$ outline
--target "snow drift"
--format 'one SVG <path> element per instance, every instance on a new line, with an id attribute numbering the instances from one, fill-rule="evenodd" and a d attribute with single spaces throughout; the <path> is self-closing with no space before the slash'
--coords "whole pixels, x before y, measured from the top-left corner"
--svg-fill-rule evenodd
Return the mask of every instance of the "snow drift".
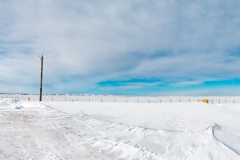
<path id="1" fill-rule="evenodd" d="M 46 102 L 42 103 L 34 102 L 23 102 L 9 99 L 0 101 L 0 132 L 1 138 L 0 155 L 0 159 L 86 159 L 185 159 L 205 159 L 203 160 L 212 159 L 220 160 L 231 159 L 240 159 L 240 137 L 240 127 L 238 123 L 240 119 L 240 107 L 237 105 L 218 105 L 198 103 L 153 104 L 129 103 L 73 102 Z"/>

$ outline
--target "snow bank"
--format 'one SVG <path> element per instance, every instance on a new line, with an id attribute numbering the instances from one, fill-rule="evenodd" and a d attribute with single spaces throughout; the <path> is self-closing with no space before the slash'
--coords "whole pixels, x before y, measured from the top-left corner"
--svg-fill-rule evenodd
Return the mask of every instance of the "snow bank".
<path id="1" fill-rule="evenodd" d="M 23 102 L 25 103 L 20 103 L 13 105 L 12 106 L 13 109 L 24 109 L 39 108 L 46 108 L 47 106 L 43 104 L 39 103 L 29 102 Z"/>
<path id="2" fill-rule="evenodd" d="M 8 108 L 16 109 L 31 108 L 46 108 L 47 106 L 41 103 L 37 102 L 22 102 L 20 101 L 16 98 L 5 98 L 1 100 L 0 101 L 0 106 L 8 106 Z"/>
<path id="3" fill-rule="evenodd" d="M 0 101 L 0 105 L 9 105 L 15 103 L 17 103 L 19 100 L 16 98 L 5 98 L 1 100 Z"/>
<path id="4" fill-rule="evenodd" d="M 22 108 L 46 108 L 47 106 L 41 103 L 37 102 L 27 102 L 25 103 L 21 103 Z"/>

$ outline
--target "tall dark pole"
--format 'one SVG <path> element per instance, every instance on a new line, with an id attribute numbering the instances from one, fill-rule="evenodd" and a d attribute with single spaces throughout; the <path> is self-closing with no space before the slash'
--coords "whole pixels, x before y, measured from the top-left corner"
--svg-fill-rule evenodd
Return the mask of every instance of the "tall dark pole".
<path id="1" fill-rule="evenodd" d="M 40 56 L 41 64 L 41 73 L 40 86 L 40 96 L 39 101 L 42 101 L 42 88 L 43 74 L 43 55 Z"/>

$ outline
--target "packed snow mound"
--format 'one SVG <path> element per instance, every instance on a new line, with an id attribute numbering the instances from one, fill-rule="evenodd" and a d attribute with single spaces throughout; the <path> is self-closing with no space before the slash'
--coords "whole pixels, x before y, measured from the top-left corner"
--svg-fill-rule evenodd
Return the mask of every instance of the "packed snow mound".
<path id="1" fill-rule="evenodd" d="M 0 101 L 0 106 L 10 108 L 17 109 L 21 109 L 22 107 L 18 105 L 19 101 L 17 98 L 5 98 L 1 100 Z"/>
<path id="2" fill-rule="evenodd" d="M 27 102 L 26 103 L 22 103 L 12 106 L 13 109 L 24 109 L 39 108 L 47 108 L 47 106 L 43 104 L 39 103 Z"/>
<path id="3" fill-rule="evenodd" d="M 27 102 L 28 103 L 23 103 L 21 104 L 22 108 L 46 108 L 47 106 L 41 103 Z"/>
<path id="4" fill-rule="evenodd" d="M 5 98 L 1 100 L 0 101 L 0 106 L 7 106 L 13 109 L 17 109 L 30 108 L 47 108 L 47 106 L 41 103 L 37 102 L 22 102 L 24 103 L 20 102 L 17 98 Z"/>
<path id="5" fill-rule="evenodd" d="M 9 105 L 15 103 L 17 103 L 19 100 L 16 98 L 5 98 L 1 100 L 0 101 L 0 105 Z"/>

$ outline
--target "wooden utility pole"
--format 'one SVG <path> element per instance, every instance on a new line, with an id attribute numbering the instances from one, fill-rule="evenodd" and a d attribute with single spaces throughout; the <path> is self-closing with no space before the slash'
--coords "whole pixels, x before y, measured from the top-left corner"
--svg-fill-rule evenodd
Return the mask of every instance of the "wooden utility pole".
<path id="1" fill-rule="evenodd" d="M 39 101 L 42 101 L 42 88 L 43 74 L 43 55 L 40 56 L 41 64 L 41 74 L 40 78 L 41 76 L 40 81 L 40 94 Z"/>

